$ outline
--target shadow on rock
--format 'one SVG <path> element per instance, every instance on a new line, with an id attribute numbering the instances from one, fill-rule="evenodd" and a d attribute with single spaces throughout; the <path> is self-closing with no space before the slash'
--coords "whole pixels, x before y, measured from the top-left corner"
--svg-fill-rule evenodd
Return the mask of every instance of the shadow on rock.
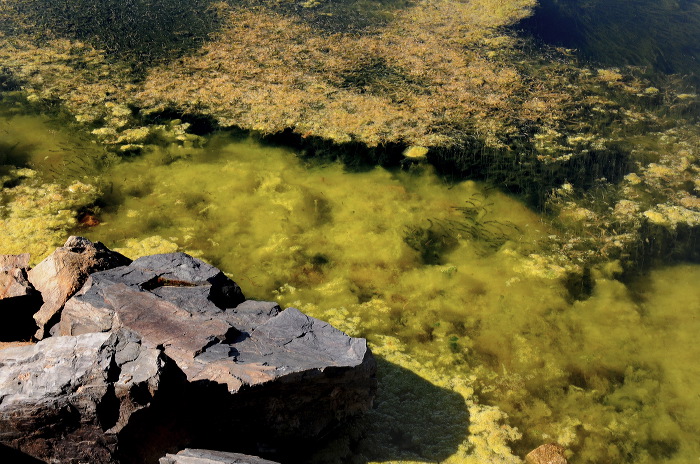
<path id="1" fill-rule="evenodd" d="M 19 451 L 1 444 L 0 445 L 0 462 L 4 463 L 21 464 L 45 464 L 45 462 L 38 459 L 32 457 Z"/>

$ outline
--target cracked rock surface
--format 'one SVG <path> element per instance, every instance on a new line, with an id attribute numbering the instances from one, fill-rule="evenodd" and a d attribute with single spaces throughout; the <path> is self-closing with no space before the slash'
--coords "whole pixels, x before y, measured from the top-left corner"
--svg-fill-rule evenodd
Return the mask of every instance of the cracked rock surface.
<path id="1" fill-rule="evenodd" d="M 112 333 L 95 333 L 72 337 L 52 337 L 33 345 L 0 349 L 0 442 L 33 457 L 51 462 L 72 463 L 110 463 L 118 461 L 118 441 L 120 433 L 134 421 L 135 413 L 150 405 L 157 393 L 168 362 L 160 350 L 142 346 L 138 337 L 129 331 L 122 330 Z"/>
<path id="2" fill-rule="evenodd" d="M 102 256 L 112 252 L 78 237 L 72 237 L 41 272 L 44 302 L 60 306 L 40 331 L 44 333 L 58 314 L 61 320 L 49 333 L 54 335 L 33 345 L 0 349 L 0 463 L 8 459 L 10 450 L 50 463 L 155 464 L 162 458 L 178 463 L 249 462 L 226 454 L 231 451 L 289 458 L 323 437 L 346 418 L 370 409 L 376 390 L 376 363 L 364 339 L 352 338 L 323 322 L 292 308 L 283 310 L 274 302 L 246 300 L 237 284 L 216 268 L 181 252 L 149 256 L 131 262 L 103 261 L 107 269 L 87 276 L 86 271 L 96 259 L 89 246 Z M 251 464 L 268 462 L 255 457 Z M 75 286 L 84 281 L 77 294 Z"/>
<path id="3" fill-rule="evenodd" d="M 325 322 L 308 316 L 293 307 L 283 311 L 275 302 L 246 300 L 238 286 L 218 269 L 183 253 L 172 253 L 139 258 L 129 265 L 92 274 L 82 289 L 65 304 L 59 326 L 59 335 L 71 335 L 127 329 L 137 334 L 146 348 L 162 347 L 165 355 L 173 360 L 189 381 L 191 392 L 179 410 L 193 428 L 189 431 L 190 441 L 206 448 L 249 452 L 254 454 L 263 449 L 273 454 L 298 447 L 298 440 L 314 440 L 323 436 L 345 418 L 365 411 L 371 407 L 376 390 L 376 363 L 364 339 L 351 338 Z M 230 430 L 236 431 L 234 440 Z"/>
<path id="4" fill-rule="evenodd" d="M 59 335 L 75 335 L 92 332 L 113 330 L 124 327 L 139 333 L 145 344 L 152 347 L 163 346 L 167 355 L 176 361 L 190 381 L 209 380 L 225 384 L 230 392 L 237 392 L 241 387 L 265 383 L 280 377 L 312 370 L 321 370 L 331 367 L 353 367 L 362 364 L 368 352 L 365 340 L 349 337 L 325 322 L 309 317 L 293 307 L 283 311 L 273 302 L 246 300 L 237 285 L 216 268 L 183 253 L 172 253 L 139 258 L 130 265 L 93 274 L 81 291 L 66 303 L 59 326 Z"/>

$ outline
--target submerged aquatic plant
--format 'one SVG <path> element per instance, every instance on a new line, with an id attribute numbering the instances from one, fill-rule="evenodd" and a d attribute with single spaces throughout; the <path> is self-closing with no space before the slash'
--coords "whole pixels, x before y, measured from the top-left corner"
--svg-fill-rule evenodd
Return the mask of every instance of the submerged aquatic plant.
<path id="1" fill-rule="evenodd" d="M 77 213 L 80 208 L 94 203 L 100 192 L 94 186 L 77 181 L 67 186 L 51 183 L 45 184 L 34 179 L 36 172 L 26 169 L 12 169 L 10 173 L 2 178 L 4 184 L 20 184 L 10 188 L 4 188 L 0 197 L 0 253 L 11 254 L 30 253 L 32 263 L 37 263 L 65 241 L 65 237 L 78 226 Z"/>
<path id="2" fill-rule="evenodd" d="M 75 224 L 78 209 L 100 205 L 100 225 L 83 233 L 131 256 L 178 249 L 192 252 L 230 272 L 249 295 L 294 305 L 354 335 L 366 336 L 383 361 L 382 403 L 351 431 L 317 454 L 317 461 L 374 461 L 515 462 L 533 446 L 556 440 L 574 453 L 572 462 L 683 462 L 697 455 L 698 402 L 684 387 L 697 381 L 693 362 L 696 267 L 652 271 L 644 289 L 624 284 L 619 275 L 637 264 L 661 257 L 698 259 L 698 97 L 675 83 L 650 82 L 637 69 L 588 69 L 566 50 L 530 50 L 530 43 L 501 28 L 530 14 L 532 0 L 373 2 L 369 21 L 351 30 L 343 27 L 342 13 L 352 18 L 366 2 L 234 1 L 212 5 L 221 29 L 187 49 L 148 63 L 138 75 L 101 40 L 83 40 L 61 29 L 36 36 L 37 11 L 26 14 L 24 0 L 0 2 L 2 79 L 38 108 L 63 109 L 112 152 L 105 154 L 101 181 L 65 170 L 48 180 L 39 156 L 36 176 L 10 165 L 4 171 L 1 215 L 4 252 L 58 244 Z M 208 127 L 239 127 L 257 134 L 293 134 L 308 149 L 303 162 L 288 150 L 232 140 L 226 133 L 203 139 L 192 133 L 193 116 L 209 118 Z M 350 173 L 337 163 L 314 162 L 312 155 L 340 148 L 356 158 L 393 159 L 415 150 L 440 169 L 441 179 L 415 157 L 405 171 L 372 168 Z M 544 220 L 503 191 L 548 209 Z M 492 191 L 463 177 L 485 179 L 501 189 Z M 3 145 L 8 163 L 16 164 L 18 151 Z M 660 357 L 669 347 L 676 359 Z M 49 250 L 35 248 L 36 260 Z"/>
<path id="3" fill-rule="evenodd" d="M 452 250 L 458 245 L 460 240 L 468 240 L 472 242 L 485 253 L 497 251 L 508 241 L 517 241 L 521 232 L 517 225 L 507 220 L 500 220 L 492 217 L 489 207 L 494 205 L 487 202 L 488 197 L 481 193 L 474 193 L 469 199 L 465 200 L 466 206 L 455 206 L 454 210 L 461 213 L 462 218 L 445 218 L 425 219 L 429 226 L 407 226 L 403 241 L 410 247 L 420 253 L 422 261 L 426 264 L 442 264 L 442 258 L 444 254 Z"/>

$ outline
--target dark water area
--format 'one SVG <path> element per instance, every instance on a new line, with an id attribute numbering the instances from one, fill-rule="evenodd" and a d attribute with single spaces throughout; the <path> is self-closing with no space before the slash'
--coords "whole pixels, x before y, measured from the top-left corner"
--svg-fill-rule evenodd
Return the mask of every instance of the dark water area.
<path id="1" fill-rule="evenodd" d="M 618 66 L 629 65 L 647 67 L 652 71 L 668 74 L 681 74 L 689 77 L 691 82 L 696 86 L 700 83 L 700 2 L 695 0 L 542 0 L 534 15 L 521 23 L 524 29 L 549 44 L 575 49 L 581 57 L 606 66 Z"/>
<path id="2" fill-rule="evenodd" d="M 106 51 L 112 57 L 129 61 L 137 71 L 146 65 L 194 51 L 212 33 L 220 27 L 212 2 L 205 0 L 193 0 L 186 2 L 174 2 L 166 0 L 108 0 L 102 1 L 66 0 L 39 0 L 17 3 L 17 11 L 26 17 L 34 32 L 40 31 L 37 37 L 41 41 L 53 36 L 87 42 Z M 15 32 L 27 26 L 22 24 L 4 24 L 5 18 L 0 17 L 0 30 Z"/>

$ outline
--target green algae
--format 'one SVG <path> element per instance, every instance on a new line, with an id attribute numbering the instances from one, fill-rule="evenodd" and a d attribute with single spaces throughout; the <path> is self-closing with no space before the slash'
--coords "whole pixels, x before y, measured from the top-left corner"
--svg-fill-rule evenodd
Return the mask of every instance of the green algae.
<path id="1" fill-rule="evenodd" d="M 44 119 L 21 115 L 32 111 L 23 105 L 8 111 L 0 146 L 2 184 L 0 252 L 32 251 L 35 262 L 75 231 L 132 256 L 180 250 L 202 257 L 233 275 L 249 297 L 277 300 L 327 320 L 352 335 L 367 337 L 380 359 L 380 394 L 376 408 L 313 457 L 316 462 L 513 462 L 542 442 L 557 441 L 568 448 L 574 462 L 687 462 L 697 457 L 698 405 L 692 387 L 697 381 L 692 340 L 695 332 L 697 265 L 658 269 L 636 281 L 621 273 L 642 264 L 655 265 L 669 258 L 698 260 L 698 96 L 671 85 L 654 87 L 629 69 L 588 70 L 560 54 L 519 54 L 517 40 L 492 28 L 526 15 L 533 2 L 376 2 L 368 21 L 385 30 L 383 40 L 356 20 L 350 39 L 329 35 L 371 2 L 276 1 L 254 11 L 220 6 L 229 27 L 196 52 L 150 71 L 145 87 L 135 82 L 130 67 L 107 62 L 104 53 L 75 40 L 50 40 L 38 48 L 16 37 L 0 42 L 4 64 L 0 84 L 9 89 L 24 85 L 31 101 L 64 105 L 101 143 L 76 140 Z M 358 141 L 381 148 L 388 141 L 429 147 L 427 160 L 461 176 L 481 176 L 548 209 L 549 216 L 536 215 L 517 200 L 476 181 L 446 184 L 418 161 L 407 171 L 367 168 L 350 172 L 340 163 L 325 162 L 222 133 L 206 140 L 192 135 L 181 121 L 167 122 L 167 115 L 208 114 L 224 126 L 239 125 L 266 133 L 293 129 L 301 139 L 316 138 L 328 153 L 338 147 L 328 141 L 352 141 L 358 159 L 368 152 Z M 102 224 L 91 228 L 78 226 L 79 210 L 97 217 Z M 452 18 L 455 9 L 481 23 L 472 30 Z M 467 111 L 431 120 L 456 108 L 434 104 L 439 96 Z M 63 30 L 57 36 L 77 38 L 75 31 Z M 505 9 L 493 20 L 496 3 Z M 425 123 L 427 136 L 413 129 Z"/>
<path id="2" fill-rule="evenodd" d="M 0 232 L 0 253 L 31 253 L 32 264 L 37 263 L 65 241 L 67 234 L 76 227 L 79 210 L 94 204 L 101 192 L 94 184 L 99 166 L 104 164 L 111 157 L 87 137 L 69 133 L 56 119 L 32 113 L 30 108 L 9 96 L 5 96 L 0 112 Z"/>
<path id="3" fill-rule="evenodd" d="M 552 237 L 561 231 L 517 200 L 479 182 L 444 183 L 428 165 L 416 164 L 406 170 L 373 169 L 349 173 L 342 164 L 297 157 L 293 151 L 222 133 L 194 144 L 175 140 L 159 145 L 145 144 L 141 155 L 102 165 L 99 176 L 90 170 L 77 181 L 73 169 L 54 173 L 56 166 L 80 155 L 74 148 L 86 145 L 46 118 L 13 113 L 0 121 L 25 148 L 12 150 L 14 139 L 3 149 L 6 162 L 20 162 L 23 167 L 5 166 L 2 199 L 2 252 L 32 251 L 38 260 L 71 233 L 78 232 L 133 257 L 159 252 L 188 251 L 219 266 L 235 278 L 249 297 L 276 300 L 328 321 L 352 335 L 367 337 L 380 360 L 380 392 L 375 409 L 346 428 L 309 460 L 316 462 L 387 462 L 516 463 L 530 448 L 554 440 L 569 448 L 572 462 L 687 462 L 699 449 L 700 406 L 692 388 L 699 376 L 693 342 L 700 304 L 695 287 L 700 271 L 696 264 L 661 268 L 627 284 L 618 279 L 623 267 L 615 261 L 594 266 L 585 279 L 577 263 L 551 253 Z M 86 207 L 96 214 L 101 224 L 88 228 L 77 225 L 77 212 Z"/>
<path id="4" fill-rule="evenodd" d="M 590 297 L 572 295 L 568 280 L 580 271 L 572 262 L 554 260 L 545 248 L 555 229 L 518 201 L 475 181 L 446 184 L 425 165 L 404 172 L 375 168 L 363 173 L 347 172 L 341 164 L 304 161 L 291 151 L 221 134 L 210 139 L 204 147 L 148 145 L 140 157 L 129 158 L 105 171 L 101 186 L 99 225 L 79 232 L 133 257 L 155 252 L 184 250 L 208 260 L 232 275 L 250 298 L 275 298 L 285 306 L 293 305 L 354 335 L 367 337 L 383 366 L 377 407 L 316 455 L 317 462 L 406 462 L 432 460 L 447 462 L 517 462 L 529 449 L 547 441 L 559 441 L 573 452 L 572 462 L 682 462 L 696 451 L 698 401 L 687 391 L 695 378 L 691 343 L 698 306 L 693 284 L 699 271 L 692 265 L 653 271 L 643 283 L 627 285 L 616 279 L 621 267 L 615 262 L 592 269 Z"/>

